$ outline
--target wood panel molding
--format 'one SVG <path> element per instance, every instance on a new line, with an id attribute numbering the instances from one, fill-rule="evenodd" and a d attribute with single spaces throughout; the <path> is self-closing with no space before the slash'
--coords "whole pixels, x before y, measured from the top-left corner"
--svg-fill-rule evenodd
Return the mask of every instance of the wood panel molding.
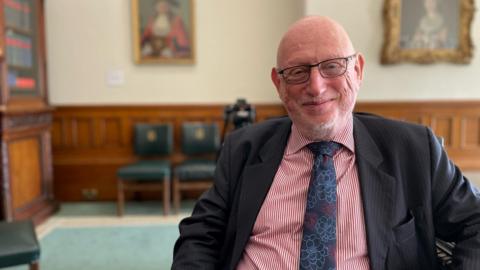
<path id="1" fill-rule="evenodd" d="M 445 148 L 451 158 L 458 166 L 464 170 L 480 170 L 480 101 L 462 101 L 440 102 L 436 102 L 387 102 L 379 103 L 371 102 L 359 103 L 356 108 L 356 111 L 363 111 L 378 114 L 387 117 L 429 126 L 437 136 L 443 137 L 445 141 Z"/>
<path id="2" fill-rule="evenodd" d="M 107 106 L 58 106 L 53 114 L 52 129 L 52 138 L 55 197 L 60 200 L 67 201 L 85 200 L 87 196 L 92 199 L 90 191 L 94 190 L 98 200 L 116 200 L 116 171 L 118 167 L 137 159 L 133 152 L 132 126 L 138 122 L 161 123 L 171 123 L 174 128 L 174 152 L 169 158 L 174 164 L 186 158 L 181 152 L 180 129 L 183 122 L 191 121 L 216 122 L 222 130 L 224 124 L 223 113 L 225 105 L 213 104 L 211 105 L 183 105 Z M 451 158 L 463 169 L 476 170 L 480 169 L 480 102 L 460 101 L 456 102 L 359 102 L 354 110 L 374 113 L 392 118 L 430 126 L 438 136 L 445 138 L 445 147 Z M 255 104 L 258 121 L 287 114 L 281 104 Z"/>

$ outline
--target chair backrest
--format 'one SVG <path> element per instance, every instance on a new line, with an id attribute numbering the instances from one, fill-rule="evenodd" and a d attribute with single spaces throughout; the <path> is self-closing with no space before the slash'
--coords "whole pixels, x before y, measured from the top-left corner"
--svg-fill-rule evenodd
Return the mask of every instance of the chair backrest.
<path id="1" fill-rule="evenodd" d="M 206 154 L 214 154 L 218 149 L 220 145 L 220 139 L 218 125 L 215 123 L 189 122 L 186 122 L 182 124 L 182 152 L 189 155 Z"/>
<path id="2" fill-rule="evenodd" d="M 141 156 L 156 155 L 167 155 L 171 153 L 173 148 L 173 129 L 171 124 L 158 124 L 140 123 L 136 123 L 134 129 L 134 149 L 136 154 Z"/>

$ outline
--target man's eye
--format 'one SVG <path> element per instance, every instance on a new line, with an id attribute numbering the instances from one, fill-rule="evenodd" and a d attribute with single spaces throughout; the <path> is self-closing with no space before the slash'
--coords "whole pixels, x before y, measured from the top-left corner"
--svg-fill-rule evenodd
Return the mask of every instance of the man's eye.
<path id="1" fill-rule="evenodd" d="M 304 74 L 306 71 L 307 70 L 303 67 L 294 67 L 296 68 L 292 68 L 289 72 L 289 75 L 295 75 Z"/>
<path id="2" fill-rule="evenodd" d="M 322 68 L 325 69 L 338 69 L 342 67 L 342 65 L 340 63 L 336 62 L 332 62 L 324 64 Z"/>

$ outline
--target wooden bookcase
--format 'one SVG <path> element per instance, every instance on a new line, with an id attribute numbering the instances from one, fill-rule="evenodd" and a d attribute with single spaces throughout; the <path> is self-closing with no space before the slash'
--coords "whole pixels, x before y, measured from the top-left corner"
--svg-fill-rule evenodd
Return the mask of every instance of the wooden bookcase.
<path id="1" fill-rule="evenodd" d="M 51 150 L 51 136 L 52 108 L 48 103 L 46 83 L 46 73 L 44 21 L 43 0 L 0 0 L 0 143 L 0 159 L 1 163 L 0 184 L 0 220 L 14 220 L 32 218 L 37 224 L 53 213 L 58 207 L 53 196 L 53 180 Z"/>

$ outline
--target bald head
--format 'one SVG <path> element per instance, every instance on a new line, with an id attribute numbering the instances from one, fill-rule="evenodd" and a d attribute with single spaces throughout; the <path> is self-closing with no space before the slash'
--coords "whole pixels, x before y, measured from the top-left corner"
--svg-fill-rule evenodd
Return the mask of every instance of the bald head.
<path id="1" fill-rule="evenodd" d="M 289 66 L 297 60 L 295 54 L 306 47 L 316 48 L 310 52 L 319 56 L 324 55 L 327 57 L 342 57 L 346 55 L 350 55 L 354 53 L 354 48 L 347 33 L 341 25 L 327 17 L 314 16 L 310 16 L 301 19 L 293 24 L 287 31 L 282 38 L 277 51 L 277 68 L 283 68 Z M 324 59 L 315 59 L 319 61 Z M 302 55 L 297 56 L 302 58 Z"/>

